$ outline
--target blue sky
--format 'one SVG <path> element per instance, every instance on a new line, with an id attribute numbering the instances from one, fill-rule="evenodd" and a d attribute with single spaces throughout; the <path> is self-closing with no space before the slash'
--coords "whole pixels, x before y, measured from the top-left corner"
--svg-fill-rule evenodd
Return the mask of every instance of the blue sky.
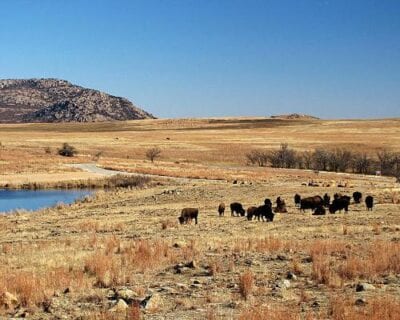
<path id="1" fill-rule="evenodd" d="M 160 117 L 194 117 L 254 115 L 259 116 L 294 112 L 311 114 L 325 118 L 400 117 L 400 0 L 294 0 L 258 1 L 188 0 L 172 1 L 83 0 L 3 0 L 0 7 L 0 78 L 18 78 L 49 77 L 66 79 L 74 83 L 128 98 L 137 105 Z"/>

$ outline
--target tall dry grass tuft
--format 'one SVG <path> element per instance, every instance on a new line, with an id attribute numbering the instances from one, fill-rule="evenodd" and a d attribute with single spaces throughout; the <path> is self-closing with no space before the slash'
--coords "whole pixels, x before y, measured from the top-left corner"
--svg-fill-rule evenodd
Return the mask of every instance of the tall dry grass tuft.
<path id="1" fill-rule="evenodd" d="M 331 298 L 330 301 L 328 315 L 329 319 L 336 320 L 343 320 L 347 319 L 356 320 L 362 320 L 367 319 L 371 320 L 398 319 L 400 314 L 400 300 L 393 296 L 385 295 L 378 297 L 372 297 L 368 299 L 368 303 L 362 307 L 358 307 L 354 305 L 354 299 L 347 297 L 339 297 Z"/>
<path id="2" fill-rule="evenodd" d="M 95 285 L 96 286 L 105 288 L 113 285 L 117 285 L 125 283 L 125 279 L 123 276 L 123 269 L 120 260 L 113 256 L 105 253 L 100 250 L 98 250 L 87 258 L 84 265 L 84 271 L 90 275 L 94 276 L 96 280 Z"/>
<path id="3" fill-rule="evenodd" d="M 254 288 L 254 276 L 253 274 L 249 269 L 239 276 L 239 291 L 243 298 L 247 300 L 252 293 Z"/>
<path id="4" fill-rule="evenodd" d="M 250 251 L 248 252 L 270 253 L 274 253 L 284 251 L 294 250 L 298 250 L 301 246 L 299 242 L 295 241 L 291 241 L 283 240 L 278 237 L 272 236 L 261 238 L 256 238 L 236 239 L 236 240 L 233 246 L 233 251 L 238 252 L 243 252 Z"/>
<path id="5" fill-rule="evenodd" d="M 263 306 L 256 306 L 244 311 L 243 310 L 239 316 L 239 320 L 298 320 L 303 319 L 300 314 L 300 311 L 296 311 L 291 308 L 278 308 Z"/>
<path id="6" fill-rule="evenodd" d="M 400 274 L 400 244 L 398 243 L 386 241 L 376 241 L 372 243 L 364 245 L 360 250 L 360 254 L 352 254 L 339 265 L 338 272 L 341 277 L 345 279 L 363 278 L 370 279 L 392 273 L 395 274 Z"/>

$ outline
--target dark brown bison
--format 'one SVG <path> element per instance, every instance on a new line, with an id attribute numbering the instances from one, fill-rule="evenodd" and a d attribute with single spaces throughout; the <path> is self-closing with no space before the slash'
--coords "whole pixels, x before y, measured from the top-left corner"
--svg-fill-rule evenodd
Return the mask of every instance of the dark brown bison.
<path id="1" fill-rule="evenodd" d="M 329 207 L 330 203 L 330 197 L 326 192 L 323 198 L 324 204 L 325 207 Z"/>
<path id="2" fill-rule="evenodd" d="M 234 212 L 235 213 L 241 216 L 245 216 L 245 211 L 241 203 L 235 202 L 230 204 L 231 214 L 231 216 L 234 216 Z"/>
<path id="3" fill-rule="evenodd" d="M 264 201 L 264 204 L 268 206 L 272 207 L 272 203 L 270 199 L 268 198 L 267 197 Z"/>
<path id="4" fill-rule="evenodd" d="M 255 213 L 257 209 L 257 207 L 253 206 L 252 206 L 248 208 L 247 211 L 247 220 L 252 220 L 253 218 L 254 216 L 255 218 Z"/>
<path id="5" fill-rule="evenodd" d="M 374 198 L 371 196 L 367 196 L 365 199 L 365 203 L 368 211 L 372 211 L 374 204 Z"/>
<path id="6" fill-rule="evenodd" d="M 300 206 L 300 210 L 306 211 L 304 210 L 309 209 L 313 210 L 317 207 L 323 205 L 323 199 L 319 196 L 312 196 L 314 197 L 309 197 L 301 199 Z"/>
<path id="7" fill-rule="evenodd" d="M 353 193 L 353 198 L 355 203 L 360 203 L 360 202 L 362 198 L 362 193 L 357 191 Z"/>
<path id="8" fill-rule="evenodd" d="M 218 207 L 218 210 L 219 216 L 224 216 L 225 206 L 225 204 L 224 203 L 220 203 Z"/>
<path id="9" fill-rule="evenodd" d="M 276 202 L 276 207 L 274 208 L 274 212 L 277 213 L 287 213 L 286 205 L 284 200 L 282 199 L 280 198 L 282 197 L 277 197 Z"/>
<path id="10" fill-rule="evenodd" d="M 348 207 L 350 204 L 350 197 L 346 196 L 343 196 L 337 199 L 334 199 L 332 203 L 329 207 L 329 212 L 333 214 L 337 212 L 335 211 L 342 211 L 344 208 L 345 212 L 348 212 Z"/>
<path id="11" fill-rule="evenodd" d="M 260 221 L 260 217 L 262 221 L 270 221 L 272 222 L 274 218 L 274 214 L 272 211 L 272 207 L 269 205 L 264 204 L 264 205 L 257 207 L 257 208 L 254 214 Z"/>
<path id="12" fill-rule="evenodd" d="M 299 194 L 295 194 L 294 198 L 294 202 L 296 207 L 300 207 L 301 197 Z"/>
<path id="13" fill-rule="evenodd" d="M 316 207 L 313 212 L 313 215 L 324 215 L 326 214 L 326 210 L 324 206 L 320 205 Z"/>
<path id="14" fill-rule="evenodd" d="M 195 222 L 195 224 L 198 224 L 198 216 L 199 210 L 196 208 L 185 208 L 181 210 L 181 215 L 178 219 L 180 224 L 186 224 L 191 223 L 191 222 L 194 218 Z"/>

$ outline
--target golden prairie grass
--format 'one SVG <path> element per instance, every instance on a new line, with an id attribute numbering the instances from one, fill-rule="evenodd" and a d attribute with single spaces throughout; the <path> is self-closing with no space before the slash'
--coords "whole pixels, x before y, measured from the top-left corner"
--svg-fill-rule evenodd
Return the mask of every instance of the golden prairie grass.
<path id="1" fill-rule="evenodd" d="M 367 319 L 372 320 L 393 319 L 397 319 L 400 312 L 400 300 L 396 297 L 389 295 L 382 295 L 384 296 L 374 297 L 369 299 L 366 305 L 360 308 L 354 305 L 354 299 L 347 297 L 337 297 L 331 298 L 330 305 L 330 309 L 328 313 L 329 318 L 335 320 L 343 320 L 347 319 L 358 320 L 362 320 Z"/>
<path id="2" fill-rule="evenodd" d="M 239 291 L 242 297 L 247 300 L 252 293 L 254 289 L 254 274 L 249 270 L 247 270 L 239 276 Z"/>
<path id="3" fill-rule="evenodd" d="M 355 297 L 343 296 L 336 296 L 330 298 L 328 310 L 312 312 L 308 311 L 302 311 L 295 306 L 285 308 L 280 306 L 254 306 L 245 310 L 240 313 L 239 318 L 241 320 L 298 320 L 302 319 L 309 320 L 323 320 L 327 319 L 338 320 L 362 320 L 367 319 L 372 320 L 393 319 L 397 319 L 400 312 L 400 303 L 399 298 L 391 295 L 384 295 L 369 298 L 367 304 L 361 307 L 355 306 Z"/>
<path id="4" fill-rule="evenodd" d="M 9 292 L 15 295 L 23 307 L 38 307 L 57 291 L 62 291 L 67 288 L 71 287 L 84 289 L 86 286 L 84 277 L 81 271 L 66 269 L 68 268 L 59 267 L 48 270 L 44 273 L 38 273 L 26 271 L 5 270 L 7 269 L 0 270 L 0 292 Z"/>
<path id="5" fill-rule="evenodd" d="M 239 320 L 298 320 L 303 319 L 299 311 L 295 311 L 291 308 L 274 307 L 264 306 L 254 306 L 242 312 L 239 316 Z"/>
<path id="6" fill-rule="evenodd" d="M 392 274 L 398 274 L 400 271 L 400 244 L 395 242 L 383 241 L 376 241 L 354 247 L 351 251 L 346 244 L 340 242 L 318 241 L 312 244 L 310 251 L 312 259 L 312 278 L 319 283 L 335 287 L 342 286 L 344 280 L 365 279 L 373 279 L 377 277 Z"/>

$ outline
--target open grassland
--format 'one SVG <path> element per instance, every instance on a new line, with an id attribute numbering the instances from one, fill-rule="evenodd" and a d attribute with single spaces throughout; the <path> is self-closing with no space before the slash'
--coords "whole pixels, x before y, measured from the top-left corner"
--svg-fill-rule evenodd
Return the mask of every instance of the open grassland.
<path id="1" fill-rule="evenodd" d="M 14 303 L 3 298 L 2 314 L 25 314 L 34 319 L 52 319 L 63 316 L 73 319 L 138 319 L 138 314 L 146 319 L 290 319 L 345 319 L 363 319 L 394 318 L 399 309 L 400 281 L 400 206 L 398 202 L 399 189 L 388 188 L 394 183 L 389 179 L 380 177 L 372 182 L 361 179 L 353 179 L 351 188 L 302 186 L 303 178 L 292 178 L 290 182 L 272 177 L 268 183 L 234 184 L 221 181 L 193 181 L 189 183 L 154 183 L 143 189 L 123 190 L 100 192 L 92 199 L 69 206 L 63 206 L 34 213 L 21 213 L 0 217 L 0 291 L 12 293 L 19 301 Z M 295 191 L 305 195 L 339 192 L 350 195 L 355 190 L 374 195 L 377 203 L 374 212 L 366 212 L 364 204 L 352 205 L 349 214 L 341 213 L 319 217 L 312 216 L 311 212 L 301 213 L 293 204 L 292 198 Z M 261 204 L 266 196 L 273 198 L 279 195 L 287 200 L 289 213 L 278 215 L 273 223 L 248 221 L 243 217 L 231 217 L 228 209 L 224 217 L 219 217 L 216 208 L 220 202 L 240 201 L 246 206 Z M 200 208 L 199 225 L 178 225 L 177 217 L 182 207 L 196 207 Z M 145 309 L 138 306 L 149 294 L 151 303 Z M 119 299 L 127 302 L 128 307 L 114 307 Z M 355 291 L 361 282 L 365 287 L 364 291 Z"/>
<path id="2" fill-rule="evenodd" d="M 0 317 L 24 317 L 39 319 L 274 319 L 397 319 L 400 309 L 400 189 L 394 178 L 295 170 L 251 167 L 246 166 L 244 154 L 253 148 L 277 148 L 282 141 L 299 151 L 317 147 L 332 148 L 338 145 L 372 153 L 383 148 L 400 152 L 400 120 L 337 121 L 244 119 L 153 120 L 120 123 L 5 125 L 0 126 L 0 183 L 44 183 L 99 178 L 100 174 L 83 172 L 65 164 L 94 162 L 101 166 L 127 171 L 191 179 L 170 179 L 154 178 L 142 188 L 98 191 L 94 197 L 68 206 L 60 206 L 32 213 L 20 212 L 9 215 L 0 215 Z M 364 204 L 351 204 L 349 213 L 328 214 L 324 216 L 312 216 L 310 211 L 302 213 L 292 204 L 295 192 L 307 196 L 340 193 L 350 195 L 355 191 L 374 196 L 376 205 L 372 212 L 366 212 Z M 229 203 L 239 201 L 246 207 L 262 204 L 267 197 L 273 200 L 278 196 L 284 197 L 288 206 L 288 213 L 277 214 L 274 222 L 247 221 L 245 217 L 230 217 Z M 183 207 L 199 207 L 199 224 L 179 225 L 177 217 Z M 78 149 L 79 156 L 71 158 L 59 157 L 55 151 L 66 141 Z M 144 158 L 146 150 L 157 145 L 162 151 L 161 158 L 152 163 Z M 217 208 L 221 201 L 228 205 L 224 217 L 218 217 Z M 317 186 L 306 185 L 312 179 Z"/>
<path id="3" fill-rule="evenodd" d="M 247 164 L 245 154 L 254 149 L 277 149 L 282 142 L 299 151 L 312 150 L 319 147 L 329 149 L 339 147 L 347 148 L 353 151 L 367 152 L 374 155 L 377 150 L 386 149 L 393 151 L 400 151 L 400 119 L 374 120 L 350 120 L 332 121 L 310 120 L 289 120 L 258 118 L 251 119 L 243 118 L 223 119 L 152 120 L 135 121 L 116 123 L 72 124 L 39 124 L 5 125 L 0 126 L 0 171 L 2 175 L 30 173 L 58 173 L 73 172 L 72 168 L 66 167 L 64 163 L 79 162 L 95 162 L 105 167 L 125 169 L 138 172 L 192 177 L 213 175 L 217 178 L 225 177 L 231 166 L 241 168 Z M 57 155 L 57 150 L 65 141 L 78 149 L 79 155 L 73 158 L 64 158 Z M 155 165 L 146 160 L 145 153 L 150 147 L 159 147 L 162 152 Z"/>

